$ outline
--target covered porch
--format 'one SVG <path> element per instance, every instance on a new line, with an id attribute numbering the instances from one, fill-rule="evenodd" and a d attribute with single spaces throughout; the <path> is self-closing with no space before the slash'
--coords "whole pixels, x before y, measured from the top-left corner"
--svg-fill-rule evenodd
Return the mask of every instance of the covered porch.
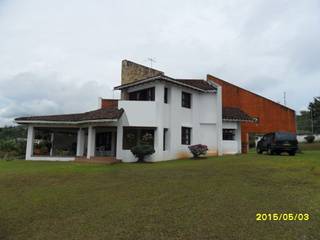
<path id="1" fill-rule="evenodd" d="M 17 118 L 16 122 L 20 124 L 24 124 L 28 125 L 28 129 L 26 153 L 26 160 L 49 160 L 53 161 L 94 160 L 94 161 L 106 159 L 112 160 L 116 158 L 117 132 L 118 121 L 123 112 L 123 109 L 111 108 L 113 109 L 100 109 L 84 113 L 72 114 L 27 117 Z"/>
<path id="2" fill-rule="evenodd" d="M 116 140 L 117 128 L 114 126 L 91 126 L 76 128 L 78 127 L 62 126 L 57 127 L 41 126 L 36 126 L 28 125 L 28 133 L 26 155 L 26 160 L 49 160 L 58 161 L 87 160 L 106 157 L 115 158 L 116 154 Z"/>

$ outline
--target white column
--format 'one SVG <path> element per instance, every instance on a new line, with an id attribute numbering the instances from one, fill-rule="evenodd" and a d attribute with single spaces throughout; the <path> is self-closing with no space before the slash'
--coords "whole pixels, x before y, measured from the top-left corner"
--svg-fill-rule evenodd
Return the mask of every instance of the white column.
<path id="1" fill-rule="evenodd" d="M 238 144 L 238 153 L 241 154 L 242 152 L 242 147 L 241 132 L 241 122 L 238 122 L 237 125 L 236 139 Z"/>
<path id="2" fill-rule="evenodd" d="M 95 129 L 91 126 L 89 126 L 88 129 L 88 139 L 87 154 L 87 158 L 90 159 L 90 157 L 94 156 L 95 150 Z"/>
<path id="3" fill-rule="evenodd" d="M 116 159 L 119 159 L 123 160 L 122 154 L 123 152 L 122 146 L 123 134 L 123 129 L 122 122 L 120 123 L 121 119 L 118 123 L 117 130 L 116 135 L 117 133 L 116 142 L 117 140 L 116 147 Z"/>
<path id="4" fill-rule="evenodd" d="M 50 141 L 51 143 L 50 156 L 54 155 L 53 154 L 53 149 L 54 145 L 53 147 L 54 137 L 54 133 L 51 133 L 51 137 Z"/>
<path id="5" fill-rule="evenodd" d="M 83 156 L 84 152 L 85 135 L 84 131 L 80 128 L 78 131 L 77 136 L 77 149 L 76 156 Z"/>
<path id="6" fill-rule="evenodd" d="M 222 88 L 221 86 L 217 86 L 217 151 L 219 156 L 221 156 L 223 154 L 222 143 L 223 137 L 222 130 L 223 132 L 222 119 Z"/>
<path id="7" fill-rule="evenodd" d="M 26 159 L 27 160 L 31 160 L 31 158 L 33 154 L 33 148 L 34 132 L 34 127 L 30 125 L 28 127 L 27 139 L 26 152 L 25 160 Z"/>

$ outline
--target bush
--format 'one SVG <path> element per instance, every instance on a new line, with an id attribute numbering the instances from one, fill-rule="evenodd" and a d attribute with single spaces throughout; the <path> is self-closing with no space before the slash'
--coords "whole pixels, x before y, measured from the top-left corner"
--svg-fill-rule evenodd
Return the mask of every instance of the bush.
<path id="1" fill-rule="evenodd" d="M 154 153 L 155 151 L 153 147 L 154 146 L 148 145 L 137 145 L 131 149 L 132 154 L 137 158 L 138 158 L 138 161 L 136 162 L 144 162 L 145 157 Z"/>
<path id="2" fill-rule="evenodd" d="M 197 145 L 193 145 L 189 146 L 188 147 L 193 156 L 193 158 L 197 158 L 201 155 L 206 155 L 208 150 L 208 147 L 206 145 L 198 144 Z"/>
<path id="3" fill-rule="evenodd" d="M 304 137 L 308 144 L 309 143 L 313 143 L 315 139 L 315 136 L 311 135 L 307 135 L 309 136 Z"/>

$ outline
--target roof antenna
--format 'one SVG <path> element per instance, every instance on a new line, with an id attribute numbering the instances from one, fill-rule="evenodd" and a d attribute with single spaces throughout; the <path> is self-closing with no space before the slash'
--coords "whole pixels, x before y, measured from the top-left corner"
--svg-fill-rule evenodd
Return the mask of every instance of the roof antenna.
<path id="1" fill-rule="evenodd" d="M 284 92 L 283 98 L 284 102 L 284 106 L 286 106 L 286 92 Z"/>
<path id="2" fill-rule="evenodd" d="M 157 62 L 154 60 L 156 59 L 154 59 L 150 57 L 149 59 L 148 57 L 148 61 L 150 61 L 150 67 L 152 68 L 153 67 L 153 63 Z"/>

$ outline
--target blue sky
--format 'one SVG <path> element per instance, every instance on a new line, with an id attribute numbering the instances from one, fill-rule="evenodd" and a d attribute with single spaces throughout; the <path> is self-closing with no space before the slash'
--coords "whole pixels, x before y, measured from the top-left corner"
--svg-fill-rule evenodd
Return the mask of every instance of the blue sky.
<path id="1" fill-rule="evenodd" d="M 41 114 L 52 114 L 85 111 L 96 108 L 99 96 L 112 98 L 112 87 L 120 83 L 121 59 L 129 59 L 147 65 L 149 56 L 157 60 L 154 67 L 163 71 L 169 76 L 184 78 L 204 78 L 208 73 L 241 86 L 278 102 L 283 102 L 283 92 L 287 92 L 287 105 L 298 111 L 305 108 L 312 97 L 320 95 L 319 79 L 320 75 L 320 27 L 320 2 L 316 0 L 296 1 L 250 1 L 238 0 L 168 1 L 112 1 L 94 0 L 90 1 L 72 0 L 17 0 L 0 1 L 0 126 L 12 124 L 15 117 L 24 115 Z"/>

